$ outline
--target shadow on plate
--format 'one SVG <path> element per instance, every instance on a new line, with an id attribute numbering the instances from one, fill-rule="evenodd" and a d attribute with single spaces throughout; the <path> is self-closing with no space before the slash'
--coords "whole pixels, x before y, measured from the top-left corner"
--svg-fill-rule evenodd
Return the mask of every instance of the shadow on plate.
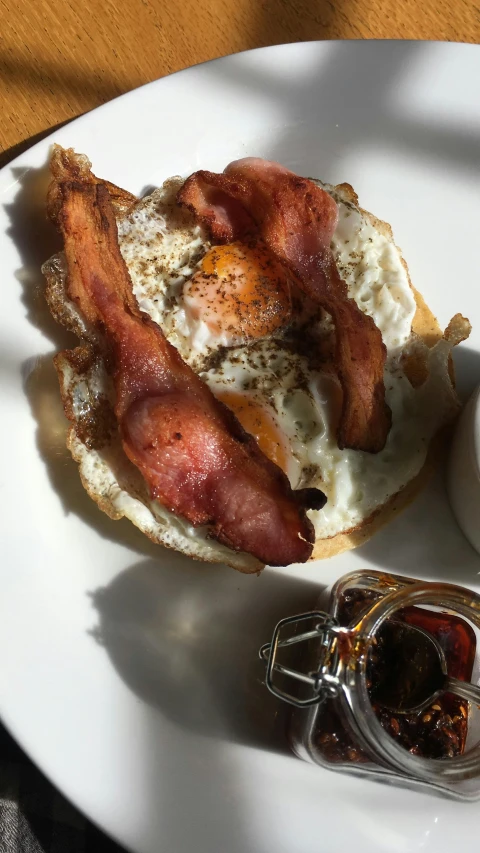
<path id="1" fill-rule="evenodd" d="M 43 333 L 54 345 L 56 350 L 75 345 L 76 339 L 57 324 L 51 315 L 44 297 L 45 281 L 41 271 L 42 264 L 52 255 L 61 249 L 62 240 L 46 216 L 46 194 L 50 178 L 47 161 L 43 167 L 28 169 L 16 167 L 11 169 L 12 176 L 17 182 L 18 190 L 13 203 L 4 206 L 10 221 L 8 233 L 20 256 L 22 264 L 16 275 L 22 289 L 22 301 L 26 309 L 26 316 L 29 322 Z"/>
<path id="2" fill-rule="evenodd" d="M 258 656 L 259 647 L 270 639 L 276 622 L 285 616 L 312 609 L 322 588 L 317 585 L 274 571 L 265 572 L 260 579 L 233 573 L 222 566 L 201 565 L 170 551 L 160 565 L 155 561 L 144 561 L 118 575 L 109 585 L 92 593 L 93 604 L 98 614 L 98 624 L 92 634 L 105 648 L 118 674 L 133 692 L 175 724 L 194 733 L 275 751 L 288 752 L 285 736 L 286 706 L 269 694 L 264 683 L 265 668 Z"/>
<path id="3" fill-rule="evenodd" d="M 410 506 L 393 521 L 354 553 L 357 557 L 391 571 L 426 578 L 432 577 L 441 578 L 448 582 L 470 585 L 477 582 L 480 571 L 480 557 L 470 545 L 458 526 L 450 507 L 446 487 L 446 474 L 449 446 L 435 476 Z M 466 401 L 480 380 L 480 353 L 464 345 L 454 348 L 454 360 L 457 391 L 462 402 Z"/>
<path id="4" fill-rule="evenodd" d="M 462 344 L 454 348 L 453 353 L 453 358 L 455 371 L 456 389 L 463 404 L 468 398 L 480 382 L 480 352 L 471 348 L 468 345 Z"/>
<path id="5" fill-rule="evenodd" d="M 476 128 L 420 113 L 418 117 L 398 108 L 399 81 L 410 74 L 416 62 L 423 63 L 425 54 L 436 49 L 434 45 L 413 41 L 379 41 L 367 57 L 364 45 L 358 42 L 339 41 L 320 59 L 317 68 L 309 68 L 308 74 L 287 75 L 282 68 L 274 72 L 252 64 L 223 66 L 222 72 L 232 89 L 254 91 L 256 96 L 279 105 L 282 117 L 282 127 L 275 142 L 269 146 L 268 157 L 280 161 L 295 171 L 308 163 L 310 168 L 321 164 L 322 173 L 312 175 L 330 181 L 336 170 L 336 164 L 349 152 L 375 151 L 380 141 L 383 150 L 390 150 L 401 158 L 407 151 L 429 165 L 433 161 L 444 163 L 476 179 L 480 165 L 480 136 Z M 218 73 L 213 64 L 204 69 L 213 76 Z M 337 175 L 340 180 L 349 180 L 349 175 Z M 297 111 L 297 104 L 301 104 L 301 116 Z M 303 119 L 308 114 L 308 125 Z"/>
<path id="6" fill-rule="evenodd" d="M 355 552 L 355 557 L 379 568 L 384 568 L 392 572 L 427 579 L 432 579 L 469 586 L 478 583 L 480 571 L 480 557 L 470 545 L 457 524 L 450 507 L 446 491 L 446 466 L 445 461 L 426 489 L 416 498 L 415 502 L 367 543 Z"/>

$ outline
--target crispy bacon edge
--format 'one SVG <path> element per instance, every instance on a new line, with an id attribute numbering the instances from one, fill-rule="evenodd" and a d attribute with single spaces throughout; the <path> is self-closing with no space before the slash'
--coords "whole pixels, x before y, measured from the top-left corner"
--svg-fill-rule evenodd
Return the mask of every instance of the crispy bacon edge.
<path id="1" fill-rule="evenodd" d="M 70 181 L 85 184 L 100 184 L 106 187 L 116 216 L 125 216 L 131 211 L 138 200 L 136 196 L 124 189 L 108 181 L 98 178 L 91 170 L 92 164 L 86 155 L 78 154 L 71 148 L 65 149 L 58 144 L 54 144 L 50 156 L 49 167 L 52 178 L 47 191 L 47 213 L 50 219 L 56 227 L 60 228 L 59 216 L 61 212 L 63 201 L 61 188 L 63 183 Z"/>

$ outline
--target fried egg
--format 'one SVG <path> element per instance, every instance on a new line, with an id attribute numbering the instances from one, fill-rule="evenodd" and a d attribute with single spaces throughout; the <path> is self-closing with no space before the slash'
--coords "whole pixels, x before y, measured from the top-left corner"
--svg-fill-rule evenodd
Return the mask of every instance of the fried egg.
<path id="1" fill-rule="evenodd" d="M 343 396 L 334 365 L 335 330 L 328 315 L 305 299 L 300 303 L 288 275 L 262 242 L 236 243 L 213 247 L 205 232 L 175 201 L 183 179 L 175 177 L 135 205 L 132 211 L 118 219 L 119 246 L 130 275 L 139 307 L 155 321 L 183 358 L 256 439 L 262 451 L 286 473 L 293 489 L 316 486 L 328 496 L 324 509 L 308 511 L 318 540 L 313 556 L 327 554 L 318 549 L 318 542 L 343 540 L 329 554 L 357 544 L 347 535 L 361 528 L 422 472 L 432 438 L 457 410 L 458 404 L 449 374 L 450 349 L 467 333 L 468 320 L 451 325 L 443 337 L 426 306 L 426 318 L 435 325 L 430 347 L 423 341 L 425 329 L 414 328 L 419 309 L 400 250 L 395 245 L 390 227 L 359 208 L 355 194 L 350 186 L 333 187 L 317 182 L 334 197 L 340 212 L 331 246 L 340 273 L 359 308 L 374 319 L 388 351 L 384 375 L 387 401 L 392 413 L 392 426 L 384 449 L 376 455 L 338 447 L 336 436 Z M 208 529 L 192 527 L 150 498 L 141 477 L 126 458 L 117 435 L 104 446 L 89 441 L 88 430 L 93 417 L 97 434 L 104 410 L 113 404 L 111 383 L 101 361 L 83 367 L 63 353 L 57 362 L 64 401 L 73 413 L 76 423 L 68 442 L 88 492 L 111 517 L 127 516 L 151 538 L 201 559 L 226 562 L 241 570 L 254 571 L 259 562 L 250 556 L 238 554 L 210 539 Z M 56 318 L 83 338 L 90 334 L 74 305 L 65 298 L 65 263 L 61 254 L 43 266 L 48 281 L 47 298 Z"/>
<path id="2" fill-rule="evenodd" d="M 418 474 L 425 461 L 429 442 L 452 403 L 450 394 L 435 396 L 440 382 L 448 386 L 448 357 L 450 348 L 446 342 L 429 352 L 428 380 L 415 389 L 404 372 L 402 361 L 412 339 L 412 324 L 417 306 L 402 257 L 390 233 L 352 201 L 351 188 L 324 186 L 339 205 L 339 218 L 332 245 L 338 268 L 359 308 L 372 317 L 380 330 L 388 353 L 385 371 L 386 397 L 393 414 L 392 427 L 384 450 L 376 454 L 338 448 L 335 434 L 341 406 L 341 389 L 332 367 L 317 357 L 334 333 L 326 316 L 305 316 L 292 336 L 292 294 L 287 275 L 265 246 L 237 244 L 212 247 L 203 230 L 178 208 L 174 198 L 183 181 L 174 179 L 139 204 L 132 214 L 119 223 L 120 248 L 130 273 L 137 302 L 163 329 L 167 337 L 218 398 L 231 407 L 246 430 L 254 435 L 263 451 L 285 471 L 293 488 L 318 486 L 329 498 L 324 509 L 309 512 L 319 539 L 354 529 Z"/>

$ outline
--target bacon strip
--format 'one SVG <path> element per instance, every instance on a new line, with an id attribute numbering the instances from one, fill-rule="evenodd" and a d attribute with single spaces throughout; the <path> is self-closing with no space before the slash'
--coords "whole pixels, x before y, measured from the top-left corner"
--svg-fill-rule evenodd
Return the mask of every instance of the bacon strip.
<path id="1" fill-rule="evenodd" d="M 246 433 L 230 410 L 218 401 L 165 338 L 160 328 L 138 310 L 127 269 L 119 250 L 116 223 L 108 190 L 100 184 L 67 182 L 61 185 L 62 205 L 58 218 L 64 237 L 69 276 L 67 295 L 78 304 L 83 315 L 103 333 L 116 391 L 115 411 L 125 452 L 145 478 L 153 498 L 194 525 L 210 525 L 212 535 L 232 549 L 246 551 L 269 565 L 284 565 L 307 560 L 311 554 L 315 530 L 306 515 L 305 506 L 320 508 L 325 504 L 325 496 L 315 488 L 293 492 L 284 473 L 264 456 L 251 436 Z"/>
<path id="2" fill-rule="evenodd" d="M 52 222 L 57 225 L 57 218 L 62 208 L 61 184 L 67 181 L 74 181 L 78 183 L 100 183 L 107 187 L 115 214 L 120 216 L 129 213 L 136 203 L 138 199 L 126 190 L 95 176 L 91 170 L 91 162 L 85 155 L 76 153 L 72 148 L 65 149 L 54 143 L 50 158 L 50 170 L 52 178 L 47 191 L 47 213 Z"/>
<path id="3" fill-rule="evenodd" d="M 337 223 L 338 212 L 336 204 L 329 194 L 309 180 L 298 176 L 278 164 L 254 158 L 248 158 L 230 164 L 222 175 L 201 170 L 188 178 L 178 195 L 178 202 L 186 207 L 208 228 L 215 242 L 229 242 L 256 235 L 264 241 L 280 262 L 289 268 L 301 290 L 318 303 L 331 315 L 336 329 L 336 366 L 343 391 L 343 402 L 337 437 L 339 446 L 378 453 L 384 447 L 391 424 L 391 413 L 385 401 L 384 370 L 386 351 L 380 332 L 371 318 L 363 313 L 348 295 L 347 285 L 339 276 L 330 247 L 330 242 Z"/>

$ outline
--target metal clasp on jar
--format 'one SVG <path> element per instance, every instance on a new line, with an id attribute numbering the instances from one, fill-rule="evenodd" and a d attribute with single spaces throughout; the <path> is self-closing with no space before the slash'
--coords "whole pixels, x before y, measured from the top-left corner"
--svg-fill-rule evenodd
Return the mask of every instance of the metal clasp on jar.
<path id="1" fill-rule="evenodd" d="M 266 677 L 266 685 L 271 693 L 286 702 L 297 707 L 303 707 L 317 704 L 330 697 L 338 696 L 341 683 L 340 672 L 342 664 L 342 639 L 346 639 L 350 633 L 348 629 L 340 626 L 335 618 L 323 611 L 313 611 L 303 614 L 283 619 L 276 626 L 271 642 L 262 646 L 259 652 L 260 658 L 267 664 Z M 278 660 L 279 650 L 301 643 L 312 643 L 315 640 L 314 664 L 306 673 L 284 665 Z M 278 685 L 276 675 L 282 675 L 300 684 L 309 686 L 312 690 L 303 697 L 289 692 Z M 301 633 L 292 633 L 282 637 L 288 627 L 302 628 Z M 312 626 L 309 630 L 308 623 Z"/>

